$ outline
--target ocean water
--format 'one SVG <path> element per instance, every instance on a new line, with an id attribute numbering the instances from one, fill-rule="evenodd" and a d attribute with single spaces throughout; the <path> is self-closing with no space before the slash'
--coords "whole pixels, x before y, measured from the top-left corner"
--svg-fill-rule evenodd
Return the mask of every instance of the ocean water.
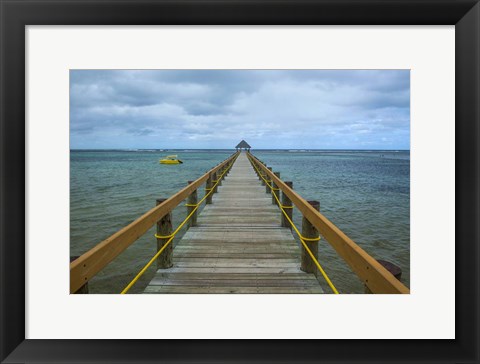
<path id="1" fill-rule="evenodd" d="M 307 200 L 319 200 L 321 212 L 374 258 L 390 261 L 402 268 L 402 283 L 410 286 L 410 151 L 312 151 L 306 150 L 258 151 L 252 150 L 253 154 L 281 173 L 281 178 L 286 181 L 292 181 L 294 189 Z M 166 198 L 184 187 L 188 180 L 194 180 L 231 154 L 232 150 L 196 150 L 160 151 L 156 150 L 80 151 L 72 150 L 70 158 L 71 185 L 70 196 L 70 250 L 72 256 L 80 255 L 140 216 L 154 206 L 156 198 Z M 155 228 L 152 228 L 89 282 L 90 293 L 119 293 L 156 252 Z M 364 293 L 364 287 L 357 277 L 323 238 L 319 245 L 319 260 L 329 276 L 341 293 Z M 140 293 L 155 273 L 155 263 L 136 284 L 129 293 Z M 168 154 L 177 154 L 186 163 L 179 165 L 161 165 L 157 161 Z M 176 227 L 186 215 L 186 209 L 182 204 L 173 211 L 173 223 Z M 301 214 L 294 209 L 294 222 L 301 228 Z M 319 281 L 327 293 L 331 291 L 320 276 Z M 203 197 L 203 189 L 199 189 L 199 198 Z"/>

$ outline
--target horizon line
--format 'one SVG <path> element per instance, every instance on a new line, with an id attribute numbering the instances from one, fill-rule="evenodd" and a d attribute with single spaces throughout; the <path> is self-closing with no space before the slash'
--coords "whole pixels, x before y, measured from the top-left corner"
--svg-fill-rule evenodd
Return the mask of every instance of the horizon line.
<path id="1" fill-rule="evenodd" d="M 275 148 L 250 148 L 250 150 L 298 150 L 310 150 L 341 151 L 410 151 L 410 149 L 393 148 L 391 149 L 358 149 L 332 148 L 328 149 L 328 148 Z M 165 150 L 236 150 L 236 148 L 70 148 L 70 151 L 75 150 L 138 150 L 156 150 L 160 151 Z"/>

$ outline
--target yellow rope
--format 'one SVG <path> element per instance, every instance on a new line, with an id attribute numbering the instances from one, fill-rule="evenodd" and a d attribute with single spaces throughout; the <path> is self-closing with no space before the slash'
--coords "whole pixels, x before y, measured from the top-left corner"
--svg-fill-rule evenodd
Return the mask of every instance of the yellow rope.
<path id="1" fill-rule="evenodd" d="M 182 222 L 173 233 L 168 236 L 162 237 L 164 236 L 157 236 L 155 233 L 155 237 L 161 239 L 168 239 L 162 247 L 152 258 L 142 269 L 134 278 L 123 290 L 120 294 L 126 294 L 131 288 L 146 271 L 150 267 L 166 248 L 173 240 L 175 236 L 180 230 L 196 211 L 204 200 L 212 193 L 214 188 L 218 182 L 213 186 L 212 185 L 212 190 L 208 193 L 200 200 L 196 206 L 190 213 Z M 228 164 L 228 168 L 223 172 L 221 176 L 232 166 L 238 156 L 238 154 L 232 162 Z"/>
<path id="2" fill-rule="evenodd" d="M 321 240 L 320 236 L 312 238 L 308 238 L 301 236 L 299 236 L 300 239 L 304 241 L 308 241 L 313 242 Z"/>
<path id="3" fill-rule="evenodd" d="M 302 244 L 325 279 L 327 283 L 334 293 L 336 294 L 340 293 L 338 291 L 331 281 L 326 273 L 323 269 L 320 264 L 306 244 L 305 241 L 319 241 L 321 237 L 315 238 L 306 238 L 302 236 L 298 229 L 288 215 L 284 209 L 276 194 L 273 194 L 278 203 L 278 206 L 297 234 Z M 258 171 L 258 169 L 253 161 L 248 157 L 253 167 Z M 268 184 L 266 180 L 262 177 L 263 180 Z M 272 186 L 269 186 L 272 190 Z"/>
<path id="4" fill-rule="evenodd" d="M 194 207 L 199 205 L 197 204 L 187 204 L 189 203 L 185 204 L 184 206 L 189 207 Z"/>
<path id="5" fill-rule="evenodd" d="M 334 294 L 339 294 L 338 290 L 336 288 L 331 281 L 326 273 L 321 266 L 318 261 L 313 254 L 307 245 L 302 239 L 301 242 L 304 247 L 321 273 L 332 290 L 333 290 Z"/>
<path id="6" fill-rule="evenodd" d="M 168 236 L 163 236 L 156 234 L 154 234 L 155 238 L 160 239 L 168 239 L 174 236 L 173 234 L 167 235 Z"/>

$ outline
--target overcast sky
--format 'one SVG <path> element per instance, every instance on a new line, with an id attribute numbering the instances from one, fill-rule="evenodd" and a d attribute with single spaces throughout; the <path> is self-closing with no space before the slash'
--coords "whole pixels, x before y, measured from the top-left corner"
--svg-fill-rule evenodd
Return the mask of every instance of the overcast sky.
<path id="1" fill-rule="evenodd" d="M 307 149 L 410 149 L 410 75 L 408 70 L 358 71 L 304 70 L 227 71 L 217 70 L 107 71 L 103 70 L 93 71 L 71 70 L 70 75 L 71 149 L 98 148 L 153 148 L 157 149 L 190 148 L 233 148 L 243 138 L 254 148 Z"/>

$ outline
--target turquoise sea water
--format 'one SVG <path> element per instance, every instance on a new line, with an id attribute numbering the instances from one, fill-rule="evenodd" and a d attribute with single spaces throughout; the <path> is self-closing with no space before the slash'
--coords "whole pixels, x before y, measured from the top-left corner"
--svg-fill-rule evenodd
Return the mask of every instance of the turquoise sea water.
<path id="1" fill-rule="evenodd" d="M 410 281 L 410 152 L 406 151 L 253 151 L 255 155 L 281 174 L 283 180 L 292 181 L 295 190 L 306 199 L 320 201 L 320 211 L 374 258 L 391 261 L 403 269 L 402 282 L 409 287 Z M 155 150 L 79 151 L 72 150 L 70 158 L 71 186 L 70 216 L 71 256 L 80 255 L 155 206 L 155 199 L 168 197 L 186 185 L 188 180 L 194 180 L 231 154 L 232 150 L 159 151 Z M 155 232 L 153 228 L 92 279 L 89 287 L 91 293 L 119 293 L 154 254 L 156 250 Z M 323 238 L 320 244 L 319 260 L 341 293 L 363 293 L 364 289 L 356 276 Z M 158 160 L 168 154 L 176 154 L 186 163 L 179 165 L 159 165 Z M 130 293 L 141 292 L 155 272 L 153 267 L 136 284 Z M 186 208 L 182 205 L 173 212 L 174 226 L 178 225 L 186 215 Z M 294 209 L 294 222 L 301 227 L 301 215 Z M 326 292 L 330 292 L 324 281 L 320 280 Z"/>

